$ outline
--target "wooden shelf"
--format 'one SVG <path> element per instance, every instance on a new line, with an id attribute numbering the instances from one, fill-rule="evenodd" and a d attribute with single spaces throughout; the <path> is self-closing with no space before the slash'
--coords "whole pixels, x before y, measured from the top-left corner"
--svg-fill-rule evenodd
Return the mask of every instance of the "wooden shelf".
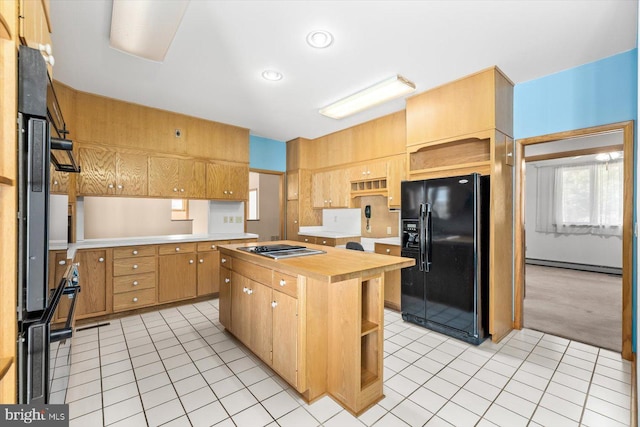
<path id="1" fill-rule="evenodd" d="M 5 358 L 0 358 L 0 381 L 3 378 L 13 364 L 13 357 L 9 357 Z"/>
<path id="2" fill-rule="evenodd" d="M 468 174 L 475 172 L 479 173 L 482 175 L 489 175 L 491 172 L 491 161 L 482 161 L 480 162 L 476 162 L 447 166 L 415 170 L 410 171 L 409 176 L 411 180 L 443 177 Z"/>
<path id="3" fill-rule="evenodd" d="M 378 324 L 367 320 L 362 320 L 361 332 L 361 336 L 364 336 L 374 331 L 377 331 L 378 327 Z"/>
<path id="4" fill-rule="evenodd" d="M 13 180 L 7 177 L 1 176 L 0 177 L 0 185 L 4 185 L 13 186 Z"/>
<path id="5" fill-rule="evenodd" d="M 361 389 L 363 389 L 370 385 L 374 383 L 378 378 L 376 374 L 368 370 L 364 367 L 362 367 L 361 370 Z"/>

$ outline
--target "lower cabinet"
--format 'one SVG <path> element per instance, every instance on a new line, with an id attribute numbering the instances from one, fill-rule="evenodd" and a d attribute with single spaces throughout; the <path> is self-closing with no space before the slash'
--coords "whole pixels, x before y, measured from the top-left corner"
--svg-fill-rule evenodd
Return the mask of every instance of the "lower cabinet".
<path id="1" fill-rule="evenodd" d="M 195 297 L 197 293 L 197 288 L 196 253 L 177 253 L 170 255 L 160 255 L 158 263 L 158 301 L 161 303 L 181 300 Z"/>
<path id="2" fill-rule="evenodd" d="M 384 282 L 384 303 L 385 307 L 400 311 L 401 309 L 401 270 L 396 270 L 385 273 Z M 401 256 L 401 247 L 397 245 L 384 244 L 380 243 L 375 243 L 375 253 L 394 256 Z"/>
<path id="3" fill-rule="evenodd" d="M 156 282 L 157 248 L 151 244 L 143 246 L 121 247 L 113 250 L 113 311 L 117 312 L 139 308 L 156 304 Z"/>
<path id="4" fill-rule="evenodd" d="M 218 245 L 230 243 L 227 241 L 220 241 L 218 242 L 199 242 L 197 245 L 197 257 L 198 261 L 197 270 L 197 295 L 200 296 L 218 293 L 220 287 L 219 283 L 220 271 L 220 254 L 217 249 Z"/>
<path id="5" fill-rule="evenodd" d="M 219 297 L 219 321 L 229 329 L 231 329 L 231 271 L 227 268 L 220 266 Z"/>
<path id="6" fill-rule="evenodd" d="M 272 356 L 272 367 L 277 372 L 289 383 L 295 386 L 299 386 L 298 375 L 299 367 L 297 358 L 298 334 L 297 314 L 298 312 L 298 300 L 281 292 L 273 290 L 272 313 L 272 323 L 273 327 L 272 334 L 273 345 Z"/>
<path id="7" fill-rule="evenodd" d="M 110 269 L 106 268 L 110 265 L 111 249 L 100 249 L 98 250 L 80 250 L 75 254 L 74 262 L 78 263 L 78 269 L 79 281 L 81 288 L 76 305 L 76 318 L 80 319 L 98 315 L 107 314 L 111 311 L 110 300 L 111 292 L 107 290 L 107 278 L 111 273 Z"/>

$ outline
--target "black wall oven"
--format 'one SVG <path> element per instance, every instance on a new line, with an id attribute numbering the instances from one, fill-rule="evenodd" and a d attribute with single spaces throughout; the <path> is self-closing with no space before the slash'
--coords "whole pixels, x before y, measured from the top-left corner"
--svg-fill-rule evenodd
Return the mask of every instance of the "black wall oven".
<path id="1" fill-rule="evenodd" d="M 50 290 L 48 281 L 49 207 L 49 172 L 52 146 L 71 148 L 71 141 L 65 140 L 66 131 L 44 60 L 40 52 L 22 45 L 19 50 L 18 87 L 18 295 L 17 315 L 18 319 L 18 402 L 23 403 L 49 403 L 50 375 L 50 355 L 51 343 L 71 338 L 75 308 L 76 296 L 79 291 L 77 266 L 70 265 L 54 289 Z M 72 298 L 66 314 L 57 313 L 61 298 Z M 75 162 L 71 154 L 69 165 L 63 165 L 62 170 L 73 172 Z M 51 108 L 47 105 L 56 104 L 54 114 L 62 120 L 57 123 L 51 119 Z M 57 329 L 52 327 L 54 319 L 63 325 Z M 51 131 L 61 138 L 52 138 Z M 60 162 L 53 161 L 57 168 Z"/>

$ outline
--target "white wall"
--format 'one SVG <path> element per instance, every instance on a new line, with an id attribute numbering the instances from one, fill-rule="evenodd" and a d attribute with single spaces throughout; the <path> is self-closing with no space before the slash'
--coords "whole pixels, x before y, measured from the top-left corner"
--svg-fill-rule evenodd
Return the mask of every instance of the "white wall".
<path id="1" fill-rule="evenodd" d="M 535 232 L 536 216 L 537 178 L 537 168 L 528 163 L 526 168 L 525 211 L 526 251 L 526 258 L 576 263 L 599 266 L 605 266 L 617 268 L 622 268 L 622 241 L 620 237 L 614 236 L 576 235 L 541 233 Z"/>
<path id="2" fill-rule="evenodd" d="M 322 225 L 323 231 L 332 232 L 348 233 L 355 235 L 361 235 L 361 213 L 360 209 L 323 209 L 323 218 Z"/>
<path id="3" fill-rule="evenodd" d="M 244 202 L 209 201 L 209 209 L 208 232 L 211 233 L 244 233 Z"/>
<path id="4" fill-rule="evenodd" d="M 67 242 L 68 213 L 68 195 L 50 195 L 49 212 L 49 241 L 60 241 Z"/>

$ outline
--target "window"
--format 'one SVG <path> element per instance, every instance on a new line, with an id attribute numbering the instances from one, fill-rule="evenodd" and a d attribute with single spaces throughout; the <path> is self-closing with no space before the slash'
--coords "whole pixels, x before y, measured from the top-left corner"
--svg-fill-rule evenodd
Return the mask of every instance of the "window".
<path id="1" fill-rule="evenodd" d="M 248 209 L 248 220 L 259 220 L 259 204 L 258 189 L 254 188 L 249 190 Z"/>
<path id="2" fill-rule="evenodd" d="M 171 199 L 171 220 L 183 220 L 188 219 L 188 199 Z"/>
<path id="3" fill-rule="evenodd" d="M 571 165 L 546 166 L 538 168 L 538 179 L 536 225 L 536 231 L 553 233 L 614 235 L 621 236 L 623 213 L 623 161 L 619 159 L 608 162 L 594 162 Z"/>

